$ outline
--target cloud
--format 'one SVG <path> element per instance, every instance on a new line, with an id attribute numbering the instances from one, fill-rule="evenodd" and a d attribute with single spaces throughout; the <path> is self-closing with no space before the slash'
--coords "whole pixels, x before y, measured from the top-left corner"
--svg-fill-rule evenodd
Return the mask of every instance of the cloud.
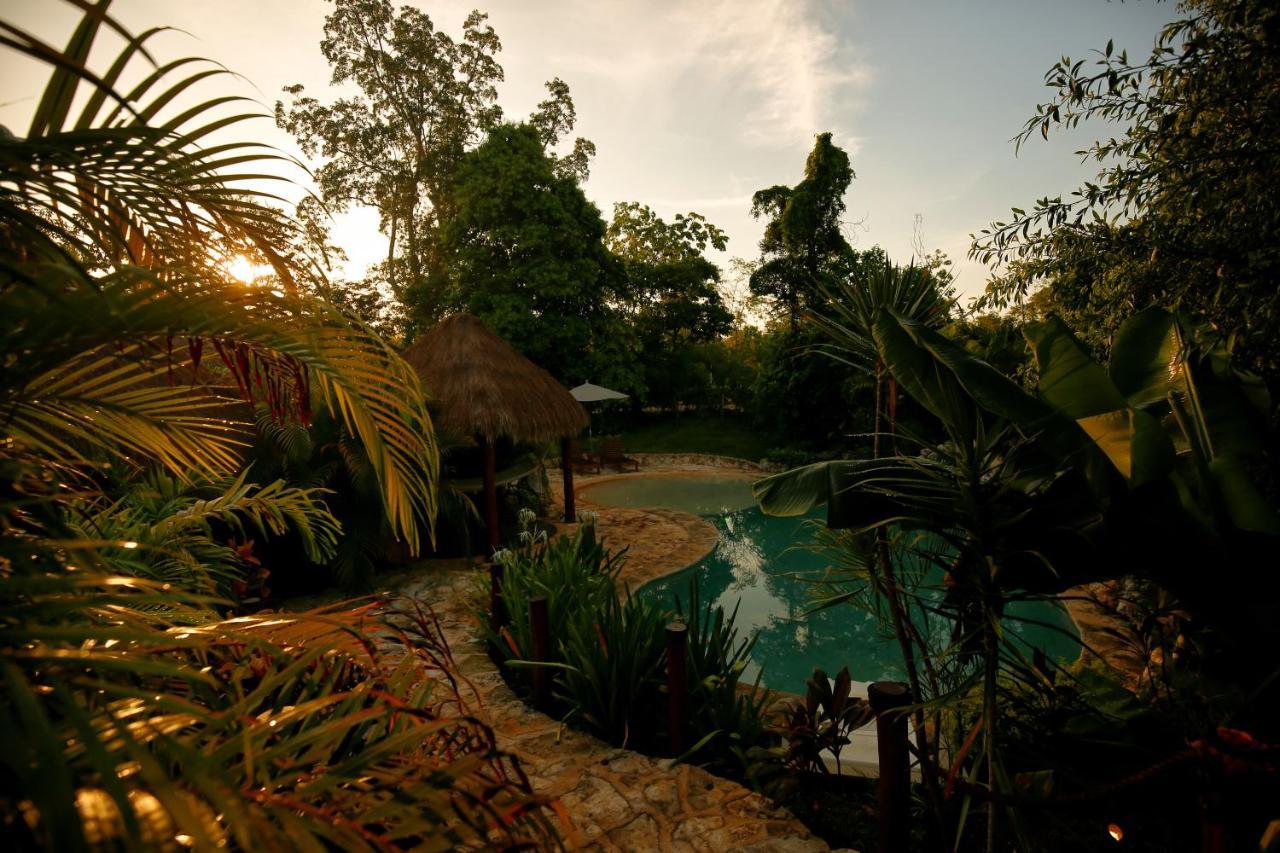
<path id="1" fill-rule="evenodd" d="M 806 148 L 813 133 L 832 128 L 837 108 L 847 101 L 850 90 L 861 88 L 869 81 L 869 72 L 852 59 L 850 46 L 826 26 L 830 19 L 812 3 L 763 0 L 754 3 L 723 2 L 706 9 L 693 3 L 690 24 L 701 18 L 704 24 L 698 33 L 702 40 L 702 64 L 725 84 L 739 86 L 756 104 L 742 117 L 748 141 L 764 145 L 787 144 L 801 138 Z"/>
<path id="2" fill-rule="evenodd" d="M 840 22 L 822 4 L 808 0 L 710 0 L 696 3 L 653 3 L 630 5 L 593 3 L 576 8 L 584 17 L 575 22 L 590 31 L 590 47 L 584 51 L 582 44 L 557 52 L 552 61 L 572 74 L 608 81 L 613 99 L 646 113 L 653 125 L 669 133 L 695 133 L 704 122 L 715 122 L 722 134 L 728 124 L 741 142 L 764 148 L 809 148 L 815 133 L 831 129 L 847 143 L 857 144 L 849 128 L 839 126 L 870 81 L 870 69 L 856 57 L 850 40 L 838 30 Z"/>

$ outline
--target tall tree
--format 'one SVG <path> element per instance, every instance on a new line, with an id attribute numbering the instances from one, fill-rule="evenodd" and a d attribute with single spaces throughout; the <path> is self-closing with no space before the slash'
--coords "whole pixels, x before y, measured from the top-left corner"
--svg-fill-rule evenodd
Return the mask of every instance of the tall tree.
<path id="1" fill-rule="evenodd" d="M 804 179 L 794 187 L 779 185 L 760 190 L 752 198 L 752 216 L 767 219 L 761 244 L 762 262 L 751 276 L 750 283 L 753 294 L 773 298 L 781 307 L 792 329 L 802 309 L 812 306 L 822 285 L 843 274 L 852 249 L 843 235 L 841 218 L 845 210 L 844 196 L 855 175 L 846 152 L 832 142 L 830 132 L 819 134 L 805 165 Z"/>
<path id="2" fill-rule="evenodd" d="M 558 156 L 554 152 L 561 139 L 572 131 L 576 123 L 576 111 L 567 83 L 557 77 L 545 84 L 549 94 L 547 99 L 540 102 L 528 121 L 537 131 L 545 150 L 552 156 L 556 173 L 563 177 L 571 177 L 584 184 L 589 176 L 589 161 L 596 153 L 596 147 L 591 141 L 581 137 L 576 138 L 570 153 Z"/>
<path id="3" fill-rule="evenodd" d="M 1009 221 L 995 223 L 975 237 L 969 256 L 991 263 L 999 272 L 989 284 L 985 303 L 999 307 L 1019 302 L 1038 287 L 1047 287 L 1049 306 L 1070 319 L 1095 349 L 1105 349 L 1119 325 L 1136 311 L 1154 304 L 1187 309 L 1209 316 L 1225 339 L 1239 344 L 1239 355 L 1274 382 L 1280 379 L 1280 315 L 1275 285 L 1280 268 L 1280 39 L 1280 8 L 1262 0 L 1187 0 L 1179 6 L 1181 17 L 1163 28 L 1147 59 L 1133 61 L 1109 42 L 1092 63 L 1064 58 L 1045 75 L 1046 85 L 1055 92 L 1026 123 L 1017 144 L 1093 120 L 1121 126 L 1080 153 L 1100 163 L 1098 176 L 1067 197 L 1042 198 L 1029 210 L 1014 209 Z"/>
<path id="4" fill-rule="evenodd" d="M 708 247 L 723 250 L 727 244 L 727 236 L 698 213 L 677 214 L 669 224 L 647 206 L 629 202 L 616 204 L 606 236 L 607 246 L 621 259 L 626 281 L 618 304 L 639 337 L 648 401 L 668 406 L 708 396 L 709 369 L 704 363 L 705 345 L 720 338 L 732 329 L 733 317 L 719 293 L 720 269 L 702 254 Z"/>
<path id="5" fill-rule="evenodd" d="M 506 124 L 494 128 L 487 140 L 463 159 L 454 190 L 453 216 L 443 226 L 442 240 L 451 282 L 463 308 L 483 318 L 497 333 L 563 381 L 582 380 L 591 372 L 593 351 L 621 333 L 611 319 L 621 277 L 621 267 L 604 245 L 605 225 L 599 211 L 585 196 L 573 177 L 557 174 L 555 161 L 546 151 L 537 127 Z"/>
<path id="6" fill-rule="evenodd" d="M 321 51 L 332 68 L 332 85 L 354 87 L 357 94 L 325 103 L 304 94 L 301 84 L 285 88 L 293 103 L 276 105 L 277 122 L 296 137 L 307 155 L 324 159 L 315 176 L 326 201 L 338 209 L 354 204 L 377 208 L 389 242 L 385 276 L 399 297 L 422 304 L 421 313 L 430 318 L 438 314 L 441 295 L 430 291 L 429 283 L 439 282 L 438 224 L 448 216 L 450 183 L 465 150 L 502 119 L 495 86 L 504 76 L 496 57 L 502 44 L 482 13 L 468 15 L 459 41 L 436 29 L 428 14 L 407 6 L 396 12 L 388 0 L 336 0 L 333 11 L 326 17 Z"/>

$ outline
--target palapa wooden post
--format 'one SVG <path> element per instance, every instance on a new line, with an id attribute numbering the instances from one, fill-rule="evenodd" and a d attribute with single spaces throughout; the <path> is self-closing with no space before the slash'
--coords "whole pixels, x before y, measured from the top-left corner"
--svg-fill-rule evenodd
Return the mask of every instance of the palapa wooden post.
<path id="1" fill-rule="evenodd" d="M 688 713 L 686 662 L 687 650 L 687 626 L 680 622 L 672 622 L 665 627 L 666 639 L 669 709 L 668 731 L 671 754 L 676 757 L 684 753 Z"/>
<path id="2" fill-rule="evenodd" d="M 573 466 L 570 460 L 570 440 L 567 436 L 561 439 L 564 516 L 565 523 L 573 523 L 576 519 L 576 511 L 573 481 Z"/>
<path id="3" fill-rule="evenodd" d="M 488 531 L 488 541 L 490 554 L 497 550 L 499 542 L 498 511 L 496 485 L 496 452 L 493 442 L 485 438 L 481 439 L 484 450 L 483 485 L 485 502 L 486 524 Z"/>
<path id="4" fill-rule="evenodd" d="M 550 658 L 550 639 L 548 605 L 546 597 L 541 596 L 530 599 L 529 614 L 532 636 L 534 661 L 539 664 L 546 663 Z M 547 705 L 550 695 L 550 670 L 543 666 L 536 666 L 533 670 L 533 694 L 535 707 L 544 709 Z"/>
<path id="5" fill-rule="evenodd" d="M 908 733 L 907 715 L 902 709 L 910 703 L 910 694 L 906 684 L 899 682 L 875 682 L 868 686 L 868 699 L 876 717 L 879 769 L 878 806 L 878 850 L 882 853 L 894 853 L 909 849 L 910 789 Z"/>
<path id="6" fill-rule="evenodd" d="M 504 573 L 504 566 L 495 558 L 491 556 L 489 565 L 490 579 L 490 627 L 497 634 L 507 621 L 501 589 Z"/>

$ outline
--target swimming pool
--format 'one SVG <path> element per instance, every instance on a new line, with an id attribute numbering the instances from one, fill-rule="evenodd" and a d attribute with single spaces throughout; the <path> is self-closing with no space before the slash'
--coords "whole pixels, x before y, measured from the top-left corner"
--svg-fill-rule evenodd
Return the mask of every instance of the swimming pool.
<path id="1" fill-rule="evenodd" d="M 632 475 L 587 485 L 578 492 L 587 501 L 610 506 L 671 508 L 704 516 L 716 527 L 720 537 L 712 552 L 688 568 L 645 584 L 637 595 L 669 605 L 677 594 L 687 602 L 689 587 L 696 577 L 704 602 L 711 601 L 731 611 L 738 606 L 737 625 L 744 636 L 757 635 L 749 680 L 763 667 L 762 683 L 773 688 L 802 694 L 814 666 L 833 674 L 847 664 L 855 681 L 900 680 L 903 675 L 897 641 L 882 632 L 875 617 L 848 603 L 806 615 L 813 604 L 813 584 L 789 575 L 819 571 L 829 564 L 823 556 L 801 546 L 812 542 L 814 520 L 822 518 L 821 512 L 807 518 L 780 518 L 763 515 L 752 500 L 749 477 L 730 475 Z M 1010 607 L 1010 615 L 1047 623 L 1052 629 L 1007 619 L 1006 627 L 1054 659 L 1075 660 L 1080 650 L 1074 626 L 1064 608 L 1055 602 L 1020 602 Z"/>

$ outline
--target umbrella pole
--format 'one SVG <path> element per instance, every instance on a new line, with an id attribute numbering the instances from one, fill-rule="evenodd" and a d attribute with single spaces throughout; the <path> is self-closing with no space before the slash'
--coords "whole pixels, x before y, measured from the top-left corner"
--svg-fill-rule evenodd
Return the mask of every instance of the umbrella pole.
<path id="1" fill-rule="evenodd" d="M 484 455 L 483 482 L 490 554 L 497 550 L 499 541 L 497 496 L 496 491 L 496 452 L 493 443 L 487 439 L 483 438 Z"/>
<path id="2" fill-rule="evenodd" d="M 576 519 L 576 511 L 573 481 L 573 466 L 570 460 L 570 439 L 566 437 L 561 439 L 562 470 L 563 484 L 564 522 L 573 523 Z"/>

